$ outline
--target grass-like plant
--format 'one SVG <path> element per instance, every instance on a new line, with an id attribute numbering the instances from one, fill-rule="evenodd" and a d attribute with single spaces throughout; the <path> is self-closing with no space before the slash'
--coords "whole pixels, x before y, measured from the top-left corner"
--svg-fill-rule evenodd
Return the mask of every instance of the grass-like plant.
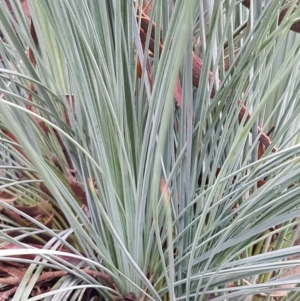
<path id="1" fill-rule="evenodd" d="M 0 300 L 113 300 L 117 301 L 184 300 L 299 300 L 300 273 L 299 269 L 300 163 L 299 125 L 300 102 L 300 36 L 297 32 L 300 10 L 297 1 L 161 0 L 146 1 L 114 0 L 29 0 L 24 15 L 25 2 L 0 0 L 1 59 L 0 74 L 0 276 Z"/>

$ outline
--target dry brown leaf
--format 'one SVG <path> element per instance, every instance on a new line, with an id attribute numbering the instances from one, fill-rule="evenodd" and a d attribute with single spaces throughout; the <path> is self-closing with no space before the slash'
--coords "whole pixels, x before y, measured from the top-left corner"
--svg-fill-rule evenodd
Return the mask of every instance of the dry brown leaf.
<path id="1" fill-rule="evenodd" d="M 177 105 L 180 109 L 182 106 L 182 89 L 180 79 L 178 78 L 176 82 L 174 93 L 174 95 L 176 102 Z"/>
<path id="2" fill-rule="evenodd" d="M 291 284 L 275 286 L 276 292 L 270 295 L 273 297 L 282 297 L 287 296 L 287 294 L 298 284 L 294 283 L 296 284 Z M 296 275 L 297 275 L 298 280 L 300 277 L 300 266 L 295 267 L 295 268 L 288 270 L 281 275 L 279 279 L 284 280 L 284 278 Z M 278 290 L 279 289 L 281 290 Z"/>
<path id="3" fill-rule="evenodd" d="M 9 204 L 15 201 L 21 197 L 19 196 L 13 196 L 13 194 L 12 194 L 7 191 L 0 191 L 0 201 L 4 202 L 5 203 Z M 1 205 L 0 208 L 1 210 Z"/>
<path id="4" fill-rule="evenodd" d="M 70 170 L 68 170 L 68 174 L 67 178 L 68 182 L 74 193 L 84 205 L 88 205 L 87 204 L 86 194 L 85 191 L 83 187 L 72 174 Z"/>
<path id="5" fill-rule="evenodd" d="M 21 197 L 19 196 L 15 197 L 14 195 L 14 197 L 7 192 L 5 191 L 0 191 L 0 201 L 6 203 L 6 204 L 10 204 L 19 199 Z M 0 202 L 0 210 L 4 209 L 3 208 L 3 205 L 2 207 Z"/>
<path id="6" fill-rule="evenodd" d="M 16 205 L 15 208 L 32 217 L 42 216 L 47 212 L 48 215 L 50 212 L 50 205 L 49 207 L 48 205 L 46 209 L 46 203 L 39 203 L 39 204 L 34 206 Z"/>

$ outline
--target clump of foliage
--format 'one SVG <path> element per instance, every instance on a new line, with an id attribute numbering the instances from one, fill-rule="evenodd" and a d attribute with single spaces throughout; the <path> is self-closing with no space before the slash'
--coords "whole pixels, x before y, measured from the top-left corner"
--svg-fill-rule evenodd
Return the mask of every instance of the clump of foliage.
<path id="1" fill-rule="evenodd" d="M 0 299 L 27 300 L 114 300 L 118 301 L 153 300 L 254 300 L 299 300 L 299 261 L 300 170 L 299 117 L 300 107 L 299 86 L 300 38 L 298 1 L 202 1 L 192 0 L 172 1 L 40 0 L 16 1 L 0 0 L 1 59 L 0 74 L 0 226 Z"/>

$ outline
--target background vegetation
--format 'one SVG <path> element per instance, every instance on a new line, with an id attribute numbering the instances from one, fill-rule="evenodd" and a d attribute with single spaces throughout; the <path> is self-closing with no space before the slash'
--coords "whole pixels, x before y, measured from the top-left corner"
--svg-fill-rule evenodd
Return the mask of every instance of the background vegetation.
<path id="1" fill-rule="evenodd" d="M 297 1 L 256 1 L 202 0 L 163 1 L 47 0 L 9 1 L 0 0 L 1 59 L 0 74 L 0 146 L 1 150 L 0 201 L 0 299 L 27 300 L 216 300 L 299 300 L 299 261 L 300 167 L 299 121 L 300 103 L 299 90 L 300 39 L 297 33 L 300 10 Z"/>

